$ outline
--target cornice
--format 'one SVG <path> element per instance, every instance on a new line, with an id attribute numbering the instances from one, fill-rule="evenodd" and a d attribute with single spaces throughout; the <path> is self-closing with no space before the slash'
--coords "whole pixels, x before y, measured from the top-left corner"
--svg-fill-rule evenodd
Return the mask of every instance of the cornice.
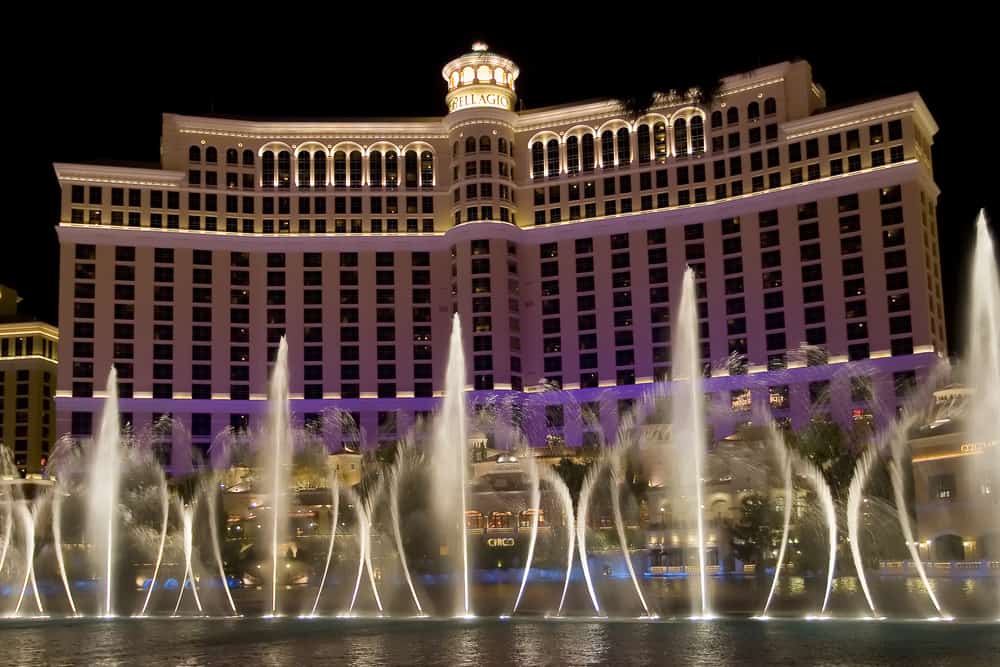
<path id="1" fill-rule="evenodd" d="M 792 140 L 817 134 L 912 113 L 916 116 L 917 120 L 932 137 L 937 132 L 938 127 L 918 92 L 904 94 L 826 112 L 821 112 L 805 118 L 786 121 L 782 126 L 786 139 Z"/>
<path id="2" fill-rule="evenodd" d="M 66 163 L 54 163 L 54 168 L 59 182 L 70 182 L 103 183 L 165 187 L 178 187 L 184 184 L 185 176 L 184 172 L 145 168 Z"/>

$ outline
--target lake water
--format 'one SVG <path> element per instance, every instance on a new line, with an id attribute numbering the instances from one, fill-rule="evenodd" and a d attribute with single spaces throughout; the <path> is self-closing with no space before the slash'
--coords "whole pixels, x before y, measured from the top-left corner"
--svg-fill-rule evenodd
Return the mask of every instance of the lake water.
<path id="1" fill-rule="evenodd" d="M 598 622 L 583 620 L 417 620 L 256 618 L 223 620 L 161 619 L 6 621 L 0 625 L 3 661 L 7 665 L 234 665 L 356 665 L 687 665 L 805 664 L 816 665 L 995 665 L 1000 653 L 1000 628 L 995 623 L 969 622 L 944 623 L 889 621 L 760 621 L 732 619 L 710 621 Z"/>

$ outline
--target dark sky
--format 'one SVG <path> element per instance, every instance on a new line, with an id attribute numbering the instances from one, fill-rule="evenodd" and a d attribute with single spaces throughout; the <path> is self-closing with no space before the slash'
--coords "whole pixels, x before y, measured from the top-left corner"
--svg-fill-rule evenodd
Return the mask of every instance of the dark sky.
<path id="1" fill-rule="evenodd" d="M 984 207 L 998 217 L 993 69 L 997 61 L 987 18 L 968 15 L 953 23 L 944 11 L 922 15 L 919 23 L 907 23 L 902 16 L 921 12 L 883 10 L 875 5 L 838 15 L 835 4 L 810 24 L 773 26 L 765 20 L 778 8 L 744 6 L 742 14 L 722 9 L 701 18 L 699 31 L 680 30 L 671 21 L 695 16 L 651 7 L 644 18 L 639 3 L 616 22 L 595 12 L 582 24 L 567 23 L 557 15 L 518 21 L 518 12 L 470 16 L 452 26 L 395 15 L 388 7 L 372 17 L 269 14 L 261 19 L 176 12 L 169 18 L 126 16 L 129 24 L 111 23 L 92 13 L 62 17 L 58 26 L 40 18 L 8 27 L 21 35 L 5 44 L 8 169 L 16 167 L 5 182 L 5 233 L 0 250 L 0 282 L 15 287 L 24 298 L 22 309 L 56 322 L 58 192 L 52 161 L 157 160 L 161 112 L 332 118 L 375 116 L 441 115 L 445 110 L 441 66 L 480 38 L 521 66 L 517 92 L 528 108 L 601 97 L 644 88 L 684 90 L 692 84 L 797 57 L 808 60 L 831 105 L 919 90 L 940 127 L 933 149 L 936 180 L 941 189 L 939 219 L 945 294 L 952 351 L 957 351 L 960 295 L 965 291 L 965 266 L 976 212 Z"/>

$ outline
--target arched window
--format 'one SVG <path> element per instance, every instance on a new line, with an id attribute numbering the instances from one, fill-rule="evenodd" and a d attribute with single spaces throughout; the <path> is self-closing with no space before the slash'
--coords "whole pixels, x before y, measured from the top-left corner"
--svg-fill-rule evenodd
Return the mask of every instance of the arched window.
<path id="1" fill-rule="evenodd" d="M 594 136 L 591 134 L 587 134 L 583 136 L 582 143 L 582 158 L 584 171 L 593 171 L 595 164 L 595 153 Z"/>
<path id="2" fill-rule="evenodd" d="M 234 148 L 230 148 L 226 150 L 226 164 L 238 164 L 238 151 Z"/>
<path id="3" fill-rule="evenodd" d="M 429 151 L 423 151 L 420 155 L 420 171 L 421 187 L 433 187 L 434 181 L 433 154 Z"/>
<path id="4" fill-rule="evenodd" d="M 369 187 L 381 187 L 382 183 L 382 153 L 376 150 L 371 152 L 369 155 Z"/>
<path id="5" fill-rule="evenodd" d="M 385 180 L 386 186 L 394 188 L 398 186 L 399 181 L 398 174 L 398 157 L 395 151 L 390 151 L 386 153 L 385 162 Z"/>
<path id="6" fill-rule="evenodd" d="M 560 172 L 560 167 L 559 142 L 555 139 L 550 139 L 547 143 L 546 147 L 547 151 L 547 172 L 549 176 L 557 176 Z"/>
<path id="7" fill-rule="evenodd" d="M 281 151 L 278 155 L 278 187 L 283 188 L 290 187 L 291 165 L 291 156 L 289 151 Z"/>
<path id="8" fill-rule="evenodd" d="M 533 144 L 531 149 L 532 157 L 532 178 L 540 178 L 544 176 L 544 147 L 541 141 L 538 141 Z"/>
<path id="9" fill-rule="evenodd" d="M 650 162 L 651 156 L 650 129 L 648 125 L 644 124 L 638 128 L 637 137 L 637 153 L 638 161 L 643 164 Z"/>
<path id="10" fill-rule="evenodd" d="M 244 166 L 250 166 L 254 165 L 255 160 L 254 153 L 251 149 L 246 149 L 243 151 L 242 162 Z"/>
<path id="11" fill-rule="evenodd" d="M 727 115 L 727 124 L 734 124 L 739 122 L 739 115 L 738 110 L 735 106 L 728 108 Z"/>
<path id="12" fill-rule="evenodd" d="M 263 187 L 273 187 L 275 178 L 275 157 L 273 151 L 267 151 L 263 153 L 262 160 L 262 183 Z"/>
<path id="13" fill-rule="evenodd" d="M 497 141 L 497 151 L 502 154 L 507 154 L 507 140 L 503 137 L 499 137 Z"/>
<path id="14" fill-rule="evenodd" d="M 610 130 L 606 130 L 601 134 L 602 168 L 611 168 L 614 164 L 614 133 Z"/>
<path id="15" fill-rule="evenodd" d="M 674 131 L 674 135 L 675 155 L 679 156 L 686 155 L 688 151 L 687 123 L 685 119 L 679 118 L 673 123 Z"/>
<path id="16" fill-rule="evenodd" d="M 767 116 L 776 114 L 776 98 L 770 97 L 765 99 L 764 106 L 764 112 Z"/>
<path id="17" fill-rule="evenodd" d="M 411 150 L 406 152 L 404 158 L 405 180 L 405 186 L 408 188 L 415 188 L 418 184 L 418 157 L 416 151 Z"/>
<path id="18" fill-rule="evenodd" d="M 201 151 L 200 147 L 196 145 L 192 145 L 189 149 L 189 161 L 194 162 L 201 162 Z"/>
<path id="19" fill-rule="evenodd" d="M 693 153 L 703 153 L 705 149 L 705 136 L 702 116 L 694 116 L 690 122 L 691 145 Z"/>
<path id="20" fill-rule="evenodd" d="M 337 187 L 344 187 L 347 183 L 347 159 L 345 151 L 337 151 L 334 155 L 334 185 Z"/>
<path id="21" fill-rule="evenodd" d="M 327 183 L 327 156 L 325 152 L 317 150 L 313 154 L 313 168 L 314 172 L 313 179 L 313 183 L 314 187 L 325 187 Z"/>
<path id="22" fill-rule="evenodd" d="M 484 515 L 480 512 L 475 510 L 468 510 L 466 513 L 466 529 L 482 531 L 485 527 L 486 523 Z"/>
<path id="23" fill-rule="evenodd" d="M 468 153 L 476 153 L 476 141 L 474 137 L 469 137 L 466 139 L 465 152 Z"/>
<path id="24" fill-rule="evenodd" d="M 747 110 L 747 118 L 750 120 L 754 120 L 760 117 L 760 108 L 759 104 L 755 100 L 748 105 Z"/>
<path id="25" fill-rule="evenodd" d="M 307 151 L 303 151 L 298 155 L 297 162 L 298 171 L 297 178 L 297 183 L 299 187 L 309 187 L 311 184 L 311 168 L 310 160 L 311 154 Z"/>
<path id="26" fill-rule="evenodd" d="M 574 174 L 579 172 L 579 139 L 575 136 L 571 136 L 566 141 L 567 165 L 567 169 L 570 174 Z"/>
<path id="27" fill-rule="evenodd" d="M 205 161 L 209 163 L 217 163 L 217 149 L 213 146 L 208 146 L 205 151 Z"/>
<path id="28" fill-rule="evenodd" d="M 353 188 L 361 187 L 362 183 L 362 155 L 360 151 L 352 151 L 349 156 L 349 163 L 350 185 Z"/>
<path id="29" fill-rule="evenodd" d="M 659 163 L 664 163 L 667 156 L 667 135 L 666 124 L 662 122 L 658 122 L 654 125 L 653 132 L 653 136 L 655 160 Z"/>
<path id="30" fill-rule="evenodd" d="M 479 150 L 483 152 L 491 152 L 491 140 L 489 136 L 485 135 L 479 138 Z"/>
<path id="31" fill-rule="evenodd" d="M 720 109 L 712 112 L 711 119 L 711 126 L 713 129 L 717 128 L 721 128 L 723 125 L 723 115 Z"/>
<path id="32" fill-rule="evenodd" d="M 619 165 L 627 165 L 631 163 L 631 158 L 630 133 L 628 129 L 623 127 L 617 131 L 617 147 L 618 161 Z"/>

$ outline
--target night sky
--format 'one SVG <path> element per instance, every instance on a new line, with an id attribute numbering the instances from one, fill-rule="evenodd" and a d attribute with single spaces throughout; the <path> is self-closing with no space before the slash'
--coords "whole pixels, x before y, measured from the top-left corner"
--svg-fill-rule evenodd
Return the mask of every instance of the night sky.
<path id="1" fill-rule="evenodd" d="M 187 14 L 166 19 L 134 15 L 129 26 L 107 25 L 91 14 L 63 18 L 59 27 L 33 20 L 7 27 L 23 39 L 5 44 L 8 171 L 3 195 L 8 204 L 0 253 L 0 283 L 15 287 L 24 299 L 21 309 L 56 323 L 58 189 L 51 162 L 158 161 L 161 112 L 304 118 L 394 117 L 444 115 L 445 83 L 439 73 L 443 65 L 480 39 L 519 64 L 518 95 L 528 109 L 653 89 L 682 91 L 691 85 L 788 59 L 806 58 L 832 106 L 918 90 L 941 128 L 932 147 L 936 181 L 942 190 L 938 212 L 946 304 L 952 353 L 958 352 L 961 311 L 958 302 L 966 289 L 965 258 L 970 249 L 974 219 L 980 207 L 1000 219 L 997 189 L 994 71 L 997 60 L 986 31 L 990 21 L 966 16 L 970 27 L 956 32 L 938 10 L 923 15 L 920 23 L 907 24 L 901 17 L 917 10 L 894 11 L 874 6 L 839 16 L 834 9 L 816 21 L 837 28 L 828 35 L 804 26 L 762 27 L 775 6 L 742 7 L 746 14 L 724 11 L 699 19 L 706 26 L 697 36 L 671 26 L 669 21 L 694 16 L 662 7 L 663 19 L 630 10 L 616 21 L 594 12 L 584 24 L 536 17 L 522 23 L 517 13 L 467 18 L 451 28 L 391 15 L 388 4 L 380 17 L 270 16 L 256 22 L 243 16 L 212 17 Z"/>

